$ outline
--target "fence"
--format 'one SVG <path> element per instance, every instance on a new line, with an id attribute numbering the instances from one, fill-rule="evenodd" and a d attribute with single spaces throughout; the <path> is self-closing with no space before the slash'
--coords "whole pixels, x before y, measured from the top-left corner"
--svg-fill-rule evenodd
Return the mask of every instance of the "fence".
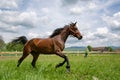
<path id="1" fill-rule="evenodd" d="M 22 54 L 22 52 L 0 52 L 0 56 L 17 56 Z"/>
<path id="2" fill-rule="evenodd" d="M 22 55 L 22 52 L 0 52 L 0 56 L 17 56 Z M 64 54 L 84 54 L 86 52 L 84 51 L 63 51 Z M 88 52 L 88 54 L 111 54 L 120 53 L 120 52 L 101 52 L 91 51 L 93 52 Z"/>

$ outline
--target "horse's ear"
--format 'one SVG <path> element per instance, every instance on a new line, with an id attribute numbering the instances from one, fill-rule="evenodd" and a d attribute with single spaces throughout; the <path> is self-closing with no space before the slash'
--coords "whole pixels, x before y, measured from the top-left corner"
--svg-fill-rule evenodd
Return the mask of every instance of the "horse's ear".
<path id="1" fill-rule="evenodd" d="M 78 23 L 76 22 L 73 24 L 76 25 Z"/>

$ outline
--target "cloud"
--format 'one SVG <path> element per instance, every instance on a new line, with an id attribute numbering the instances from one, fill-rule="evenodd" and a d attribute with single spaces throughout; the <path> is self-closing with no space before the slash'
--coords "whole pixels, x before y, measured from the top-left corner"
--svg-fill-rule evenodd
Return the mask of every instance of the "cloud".
<path id="1" fill-rule="evenodd" d="M 94 3 L 88 3 L 90 4 L 83 6 L 85 7 L 81 6 L 77 6 L 70 8 L 70 13 L 73 14 L 78 15 L 79 13 L 79 15 L 83 13 L 87 13 L 86 12 L 88 13 L 95 10 L 96 8 L 97 10 L 97 5 Z"/>
<path id="2" fill-rule="evenodd" d="M 81 14 L 85 9 L 83 7 L 79 8 L 81 7 L 74 7 L 70 9 L 70 13 L 73 14 Z"/>
<path id="3" fill-rule="evenodd" d="M 119 32 L 120 30 L 120 12 L 116 12 L 118 13 L 115 13 L 111 16 L 104 16 L 103 19 L 107 24 L 111 30 L 112 31 L 113 31 L 117 32 L 115 31 Z"/>
<path id="4" fill-rule="evenodd" d="M 21 25 L 29 28 L 29 27 L 33 28 L 31 27 L 35 27 L 35 23 L 37 23 L 35 21 L 37 20 L 37 16 L 36 12 L 30 11 L 26 12 L 23 12 L 19 14 L 18 19 L 18 23 L 17 21 L 18 25 Z"/>
<path id="5" fill-rule="evenodd" d="M 32 30 L 28 31 L 28 34 L 27 35 L 29 39 L 34 38 L 38 38 L 36 37 L 42 38 L 46 38 L 51 35 L 52 32 L 46 31 L 47 32 L 42 31 L 44 32 L 41 31 L 39 34 L 37 31 Z"/>
<path id="6" fill-rule="evenodd" d="M 76 4 L 79 0 L 62 0 L 62 6 L 65 6 L 72 5 Z"/>
<path id="7" fill-rule="evenodd" d="M 99 39 L 104 39 L 108 37 L 109 36 L 107 36 L 109 32 L 107 27 L 100 27 L 102 28 L 97 28 L 97 30 L 94 34 L 95 37 Z"/>
<path id="8" fill-rule="evenodd" d="M 33 38 L 39 37 L 40 35 L 39 34 L 34 32 L 35 33 L 31 32 L 29 34 L 28 32 L 28 37 Z"/>
<path id="9" fill-rule="evenodd" d="M 83 14 L 81 15 L 88 13 L 92 14 L 90 13 L 96 11 L 100 9 L 99 5 L 96 1 L 92 1 L 88 0 L 89 1 L 84 0 L 86 1 L 82 0 L 84 1 L 79 1 L 79 4 L 77 4 L 73 6 L 66 7 L 68 10 L 69 8 L 70 14 L 76 15 L 80 15 Z"/>
<path id="10" fill-rule="evenodd" d="M 0 40 L 3 40 L 3 38 L 0 34 Z"/>
<path id="11" fill-rule="evenodd" d="M 4 32 L 17 33 L 19 29 L 20 28 L 15 26 L 4 24 L 6 23 L 1 23 L 0 21 L 0 31 L 3 32 Z"/>
<path id="12" fill-rule="evenodd" d="M 1 22 L 0 26 L 1 24 L 0 28 L 4 31 L 9 32 L 17 32 L 17 30 L 23 27 L 28 28 L 28 29 L 31 28 L 36 27 L 36 25 L 39 21 L 39 17 L 37 16 L 36 12 L 31 11 L 21 12 L 21 13 L 17 11 L 0 11 L 0 24 Z"/>
<path id="13" fill-rule="evenodd" d="M 50 12 L 49 8 L 43 8 L 40 10 L 44 13 L 49 13 Z"/>
<path id="14" fill-rule="evenodd" d="M 108 33 L 108 28 L 106 27 L 99 27 L 101 28 L 97 28 L 97 33 L 104 34 Z"/>
<path id="15" fill-rule="evenodd" d="M 97 46 L 112 46 L 110 45 L 117 46 L 115 45 L 120 44 L 119 40 L 120 40 L 119 34 L 113 33 L 109 30 L 109 27 L 98 27 L 100 28 L 96 28 L 96 30 L 92 31 L 90 31 L 86 33 L 85 34 L 83 37 L 82 41 L 81 41 L 84 45 L 88 46 L 86 45 Z"/>
<path id="16" fill-rule="evenodd" d="M 0 4 L 0 8 L 5 9 L 5 8 L 9 9 L 13 8 L 17 8 L 18 6 L 16 2 L 18 1 L 16 0 L 1 0 Z"/>

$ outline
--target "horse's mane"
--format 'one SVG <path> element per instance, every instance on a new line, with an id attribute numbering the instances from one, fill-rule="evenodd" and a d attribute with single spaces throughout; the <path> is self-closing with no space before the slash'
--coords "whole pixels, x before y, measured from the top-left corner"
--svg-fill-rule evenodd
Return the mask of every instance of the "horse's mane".
<path id="1" fill-rule="evenodd" d="M 51 38 L 61 33 L 61 31 L 65 28 L 59 28 L 55 29 L 51 35 L 49 37 Z"/>
<path id="2" fill-rule="evenodd" d="M 59 28 L 55 29 L 51 35 L 49 37 L 51 38 L 61 33 L 61 31 L 65 28 L 69 26 L 70 25 L 66 25 L 62 28 Z"/>

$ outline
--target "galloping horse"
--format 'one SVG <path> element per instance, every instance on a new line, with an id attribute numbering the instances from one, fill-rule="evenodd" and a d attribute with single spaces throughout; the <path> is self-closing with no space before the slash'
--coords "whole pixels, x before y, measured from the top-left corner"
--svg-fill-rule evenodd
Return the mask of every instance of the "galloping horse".
<path id="1" fill-rule="evenodd" d="M 18 38 L 13 40 L 12 42 L 21 42 L 26 45 L 24 45 L 23 54 L 22 56 L 18 61 L 17 67 L 19 67 L 22 61 L 31 53 L 33 57 L 32 63 L 31 63 L 34 68 L 35 66 L 36 61 L 38 58 L 40 53 L 41 54 L 55 54 L 65 59 L 64 60 L 63 62 L 56 65 L 56 69 L 57 68 L 61 66 L 66 62 L 67 63 L 66 68 L 69 73 L 70 69 L 70 66 L 69 61 L 67 56 L 62 53 L 63 50 L 65 46 L 65 43 L 69 35 L 72 35 L 80 40 L 81 38 L 82 40 L 82 36 L 78 29 L 76 25 L 77 22 L 73 23 L 68 24 L 70 25 L 66 25 L 62 28 L 59 28 L 55 30 L 54 31 L 50 37 L 48 38 L 34 38 L 28 41 L 26 38 L 27 37 L 22 36 L 24 37 L 18 37 Z"/>

